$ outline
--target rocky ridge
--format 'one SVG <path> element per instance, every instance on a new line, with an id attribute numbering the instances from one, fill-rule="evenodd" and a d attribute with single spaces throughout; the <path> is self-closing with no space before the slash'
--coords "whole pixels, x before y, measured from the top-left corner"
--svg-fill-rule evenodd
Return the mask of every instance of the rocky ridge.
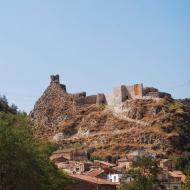
<path id="1" fill-rule="evenodd" d="M 127 100 L 117 107 L 112 107 L 104 105 L 90 104 L 84 104 L 76 105 L 73 99 L 73 95 L 69 93 L 58 83 L 51 83 L 42 96 L 36 103 L 30 115 L 31 120 L 34 126 L 33 129 L 35 135 L 40 138 L 56 142 L 61 147 L 73 147 L 94 148 L 94 154 L 105 156 L 111 155 L 114 156 L 120 155 L 121 156 L 131 149 L 142 147 L 149 151 L 160 153 L 167 153 L 174 152 L 179 153 L 190 149 L 190 100 L 174 100 L 170 98 L 150 98 Z"/>

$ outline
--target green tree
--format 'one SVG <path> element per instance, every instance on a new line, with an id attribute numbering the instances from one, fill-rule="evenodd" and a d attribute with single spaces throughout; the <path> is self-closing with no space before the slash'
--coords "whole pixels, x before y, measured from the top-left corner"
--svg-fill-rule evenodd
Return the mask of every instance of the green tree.
<path id="1" fill-rule="evenodd" d="M 120 188 L 123 190 L 153 190 L 158 183 L 157 176 L 159 174 L 160 170 L 158 166 L 157 165 L 156 161 L 151 158 L 143 157 L 144 158 L 140 158 L 135 162 L 134 163 L 131 170 L 127 171 L 124 176 L 124 180 L 123 178 L 124 183 L 122 187 Z M 133 181 L 129 183 L 127 183 L 125 182 L 128 177 L 132 177 L 133 179 Z"/>
<path id="2" fill-rule="evenodd" d="M 2 111 L 7 112 L 9 109 L 7 98 L 4 96 L 0 96 L 0 111 Z"/>
<path id="3" fill-rule="evenodd" d="M 47 143 L 43 143 L 33 138 L 30 125 L 25 114 L 19 113 L 15 113 L 13 114 L 9 111 L 4 109 L 3 111 L 0 111 L 0 190 L 59 190 L 65 190 L 69 181 L 68 177 L 61 171 L 59 171 L 53 163 L 49 159 L 50 152 L 53 150 Z"/>
<path id="4" fill-rule="evenodd" d="M 187 167 L 190 159 L 188 158 L 190 157 L 185 156 L 187 157 L 183 156 L 185 157 L 179 157 L 175 159 L 174 159 L 173 163 L 174 163 L 175 170 L 179 170 L 185 172 L 186 172 Z"/>
<path id="5" fill-rule="evenodd" d="M 187 171 L 188 177 L 187 175 L 187 179 L 183 187 L 183 190 L 189 190 L 190 188 L 190 163 L 189 163 Z"/>

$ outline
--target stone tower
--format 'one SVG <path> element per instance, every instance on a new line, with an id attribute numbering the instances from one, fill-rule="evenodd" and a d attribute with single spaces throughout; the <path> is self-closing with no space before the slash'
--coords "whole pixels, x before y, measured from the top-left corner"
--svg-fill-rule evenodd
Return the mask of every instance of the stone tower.
<path id="1" fill-rule="evenodd" d="M 59 75 L 52 75 L 50 76 L 51 82 L 50 83 L 51 87 L 53 85 L 59 85 L 66 93 L 66 85 L 62 84 L 60 84 L 60 82 Z"/>
<path id="2" fill-rule="evenodd" d="M 59 75 L 52 75 L 50 76 L 51 80 L 51 84 L 57 83 L 55 84 L 60 84 Z"/>

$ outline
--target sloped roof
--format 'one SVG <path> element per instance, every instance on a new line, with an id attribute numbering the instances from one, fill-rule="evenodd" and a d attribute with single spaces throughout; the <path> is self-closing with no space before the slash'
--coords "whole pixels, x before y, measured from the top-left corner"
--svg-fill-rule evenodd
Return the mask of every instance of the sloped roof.
<path id="1" fill-rule="evenodd" d="M 183 173 L 182 171 L 169 171 L 170 176 L 178 178 L 180 178 L 183 183 L 185 182 L 186 178 L 186 177 Z"/>
<path id="2" fill-rule="evenodd" d="M 104 170 L 92 170 L 86 173 L 87 176 L 95 177 L 98 176 L 103 173 L 104 173 Z"/>
<path id="3" fill-rule="evenodd" d="M 99 163 L 104 165 L 108 167 L 113 167 L 117 165 L 107 162 L 98 160 L 94 160 L 94 163 Z"/>
<path id="4" fill-rule="evenodd" d="M 81 180 L 91 183 L 102 185 L 109 185 L 116 186 L 117 184 L 118 183 L 114 183 L 107 180 L 101 179 L 98 178 L 85 175 L 74 174 L 74 175 L 72 174 L 68 175 L 75 179 Z"/>

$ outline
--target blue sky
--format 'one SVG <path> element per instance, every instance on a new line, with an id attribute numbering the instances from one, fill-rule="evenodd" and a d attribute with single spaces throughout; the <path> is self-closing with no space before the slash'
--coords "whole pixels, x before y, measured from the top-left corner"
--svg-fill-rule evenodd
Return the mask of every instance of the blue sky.
<path id="1" fill-rule="evenodd" d="M 162 91 L 166 91 L 172 94 L 174 98 L 190 98 L 190 86 L 188 82 L 190 78 L 190 0 L 73 0 L 34 0 L 28 1 L 22 0 L 8 0 L 4 1 L 0 1 L 0 94 L 5 94 L 11 103 L 14 103 L 27 112 L 31 110 L 35 102 L 40 96 L 49 83 L 49 74 L 60 74 L 62 83 L 66 84 L 69 92 L 85 91 L 89 94 L 94 94 L 98 92 L 110 92 L 113 87 L 122 84 L 144 83 L 144 86 L 154 86 Z"/>

